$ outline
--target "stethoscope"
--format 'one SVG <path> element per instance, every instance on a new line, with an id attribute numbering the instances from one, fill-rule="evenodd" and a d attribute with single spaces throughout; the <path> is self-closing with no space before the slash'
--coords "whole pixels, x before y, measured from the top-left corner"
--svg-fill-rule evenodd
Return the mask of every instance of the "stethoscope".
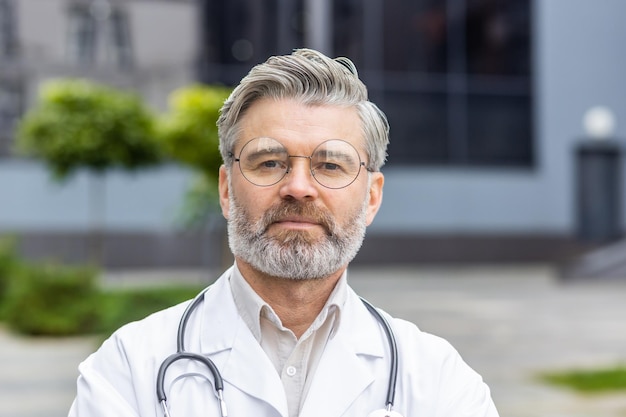
<path id="1" fill-rule="evenodd" d="M 185 359 L 199 362 L 205 365 L 213 376 L 215 390 L 219 404 L 221 417 L 227 417 L 227 410 L 223 395 L 224 386 L 222 377 L 216 365 L 207 357 L 200 354 L 185 351 L 184 338 L 188 322 L 193 312 L 203 300 L 205 294 L 211 287 L 207 287 L 195 297 L 182 314 L 177 333 L 177 351 L 165 359 L 160 366 L 157 376 L 156 385 L 157 398 L 163 409 L 164 417 L 171 417 L 164 388 L 165 374 L 170 365 L 177 361 Z M 398 354 L 396 340 L 392 328 L 384 316 L 369 302 L 362 298 L 361 300 L 365 306 L 381 325 L 388 341 L 390 352 L 390 372 L 385 407 L 371 412 L 367 417 L 403 417 L 398 413 L 392 410 L 395 394 L 398 371 Z"/>

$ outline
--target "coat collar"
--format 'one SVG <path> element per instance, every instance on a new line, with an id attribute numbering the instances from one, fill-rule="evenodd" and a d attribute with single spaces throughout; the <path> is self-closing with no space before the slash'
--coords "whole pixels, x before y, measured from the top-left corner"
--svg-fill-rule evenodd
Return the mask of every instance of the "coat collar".
<path id="1" fill-rule="evenodd" d="M 205 295 L 204 303 L 192 326 L 200 326 L 201 334 L 199 346 L 190 345 L 190 349 L 197 348 L 215 362 L 225 381 L 250 395 L 271 405 L 284 416 L 288 415 L 285 396 L 280 377 L 249 329 L 238 314 L 228 282 L 231 270 L 227 270 Z M 301 417 L 312 417 L 319 412 L 319 404 L 324 404 L 325 413 L 329 415 L 341 415 L 374 380 L 374 374 L 363 357 L 384 357 L 385 347 L 377 322 L 365 308 L 356 294 L 349 288 L 345 307 L 339 329 L 331 336 L 315 374 L 301 413 Z M 341 364 L 341 371 L 337 370 L 337 364 Z M 226 400 L 229 394 L 225 391 Z"/>

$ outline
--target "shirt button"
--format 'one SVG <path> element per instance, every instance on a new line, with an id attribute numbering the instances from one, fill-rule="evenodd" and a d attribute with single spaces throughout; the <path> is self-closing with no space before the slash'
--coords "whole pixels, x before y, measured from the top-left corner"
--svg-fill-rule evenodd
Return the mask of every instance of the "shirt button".
<path id="1" fill-rule="evenodd" d="M 296 368 L 293 366 L 289 366 L 286 368 L 286 372 L 288 376 L 294 376 L 297 372 Z"/>

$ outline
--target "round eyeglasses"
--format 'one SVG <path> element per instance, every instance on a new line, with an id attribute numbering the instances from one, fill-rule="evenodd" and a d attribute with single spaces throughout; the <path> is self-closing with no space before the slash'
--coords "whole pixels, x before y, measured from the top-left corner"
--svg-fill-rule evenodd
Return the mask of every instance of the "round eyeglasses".
<path id="1" fill-rule="evenodd" d="M 239 163 L 241 173 L 252 184 L 263 187 L 273 185 L 281 181 L 291 170 L 290 158 L 304 158 L 309 159 L 311 176 L 321 185 L 331 189 L 338 189 L 346 187 L 353 183 L 359 175 L 361 167 L 365 167 L 365 162 L 361 161 L 360 155 L 353 145 L 343 140 L 333 139 L 323 142 L 316 147 L 310 156 L 290 155 L 285 147 L 275 139 L 266 137 L 259 137 L 251 140 L 244 145 L 235 161 Z M 232 152 L 228 154 L 231 158 L 235 156 Z"/>

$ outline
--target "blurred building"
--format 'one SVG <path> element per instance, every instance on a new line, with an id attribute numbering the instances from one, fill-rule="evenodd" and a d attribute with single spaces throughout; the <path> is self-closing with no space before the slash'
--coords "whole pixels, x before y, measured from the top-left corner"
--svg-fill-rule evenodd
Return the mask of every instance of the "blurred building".
<path id="1" fill-rule="evenodd" d="M 626 15 L 626 2 L 581 0 L 422 0 L 418 1 L 378 0 L 0 0 L 0 153 L 0 231 L 22 233 L 25 252 L 44 253 L 54 241 L 58 253 L 77 253 L 90 226 L 87 204 L 89 177 L 80 175 L 65 186 L 53 185 L 40 164 L 10 156 L 12 125 L 32 103 L 40 81 L 57 76 L 86 76 L 139 91 L 157 108 L 163 108 L 169 91 L 194 80 L 233 85 L 254 65 L 270 56 L 305 46 L 354 59 L 374 101 L 386 112 L 392 127 L 383 207 L 369 232 L 358 262 L 387 262 L 543 261 L 568 259 L 587 247 L 576 238 L 574 148 L 584 135 L 581 119 L 591 105 L 610 106 L 620 121 L 626 119 L 625 79 L 626 57 L 621 51 L 626 32 L 620 17 Z M 108 263 L 113 266 L 204 265 L 216 262 L 215 240 L 204 233 L 180 233 L 173 220 L 190 175 L 181 168 L 171 166 L 134 176 L 114 172 L 107 177 L 106 215 Z M 616 138 L 626 138 L 624 124 L 618 124 Z"/>

